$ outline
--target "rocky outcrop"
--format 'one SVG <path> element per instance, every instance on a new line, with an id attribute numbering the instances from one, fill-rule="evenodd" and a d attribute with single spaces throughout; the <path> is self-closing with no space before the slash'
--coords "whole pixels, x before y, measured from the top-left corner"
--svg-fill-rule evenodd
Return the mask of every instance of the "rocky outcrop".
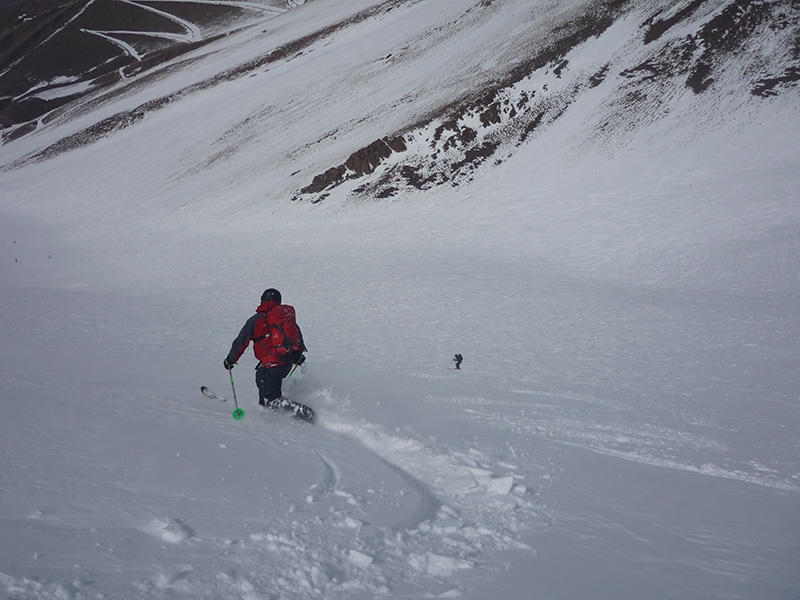
<path id="1" fill-rule="evenodd" d="M 402 135 L 397 137 L 379 139 L 352 154 L 343 164 L 329 169 L 315 176 L 310 184 L 301 190 L 299 194 L 318 194 L 341 183 L 347 179 L 357 178 L 374 172 L 381 163 L 393 153 L 406 151 L 406 145 Z"/>

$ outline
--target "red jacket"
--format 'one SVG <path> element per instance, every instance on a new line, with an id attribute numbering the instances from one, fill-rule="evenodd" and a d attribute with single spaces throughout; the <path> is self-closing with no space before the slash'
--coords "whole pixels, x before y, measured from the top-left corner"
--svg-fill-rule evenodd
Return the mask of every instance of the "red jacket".
<path id="1" fill-rule="evenodd" d="M 248 319 L 233 343 L 227 359 L 231 363 L 237 362 L 252 341 L 254 342 L 254 355 L 262 366 L 271 367 L 281 366 L 288 363 L 277 355 L 269 345 L 268 340 L 269 329 L 266 316 L 271 309 L 280 305 L 274 301 L 266 301 L 259 305 L 254 315 Z"/>

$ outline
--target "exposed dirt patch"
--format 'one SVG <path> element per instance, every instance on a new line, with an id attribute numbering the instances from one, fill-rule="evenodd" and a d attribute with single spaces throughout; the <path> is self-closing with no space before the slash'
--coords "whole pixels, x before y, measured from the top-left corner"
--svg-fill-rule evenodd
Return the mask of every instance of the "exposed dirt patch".
<path id="1" fill-rule="evenodd" d="M 366 147 L 355 152 L 341 165 L 333 167 L 314 177 L 311 183 L 301 190 L 300 194 L 316 194 L 339 184 L 347 178 L 357 178 L 363 175 L 373 173 L 381 162 L 395 152 L 402 152 L 406 150 L 406 145 L 402 135 L 394 138 L 386 138 L 377 140 Z"/>
<path id="2" fill-rule="evenodd" d="M 764 78 L 757 81 L 755 86 L 751 92 L 754 95 L 763 97 L 778 96 L 780 86 L 789 85 L 800 81 L 800 66 L 793 66 L 787 68 L 782 75 Z"/>
<path id="3" fill-rule="evenodd" d="M 644 43 L 648 44 L 657 40 L 675 25 L 684 21 L 694 14 L 707 0 L 694 0 L 687 5 L 672 16 L 664 19 L 659 19 L 657 14 L 645 23 Z"/>

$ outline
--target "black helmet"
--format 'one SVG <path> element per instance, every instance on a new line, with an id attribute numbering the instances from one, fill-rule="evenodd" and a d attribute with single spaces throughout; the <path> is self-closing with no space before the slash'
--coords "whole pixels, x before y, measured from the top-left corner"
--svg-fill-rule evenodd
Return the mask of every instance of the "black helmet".
<path id="1" fill-rule="evenodd" d="M 268 301 L 274 301 L 280 304 L 282 299 L 281 294 L 278 290 L 273 288 L 269 288 L 264 291 L 261 297 L 261 303 Z"/>

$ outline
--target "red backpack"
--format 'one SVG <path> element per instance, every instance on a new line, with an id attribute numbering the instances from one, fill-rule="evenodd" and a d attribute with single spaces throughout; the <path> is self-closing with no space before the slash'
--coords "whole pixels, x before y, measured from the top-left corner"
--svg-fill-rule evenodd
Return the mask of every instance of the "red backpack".
<path id="1" fill-rule="evenodd" d="M 264 333 L 254 338 L 254 343 L 261 344 L 267 355 L 259 358 L 263 364 L 273 357 L 277 358 L 282 364 L 293 363 L 298 360 L 306 348 L 304 344 L 302 333 L 296 321 L 294 306 L 281 304 L 274 307 L 267 312 L 265 318 L 256 323 L 256 331 Z"/>

